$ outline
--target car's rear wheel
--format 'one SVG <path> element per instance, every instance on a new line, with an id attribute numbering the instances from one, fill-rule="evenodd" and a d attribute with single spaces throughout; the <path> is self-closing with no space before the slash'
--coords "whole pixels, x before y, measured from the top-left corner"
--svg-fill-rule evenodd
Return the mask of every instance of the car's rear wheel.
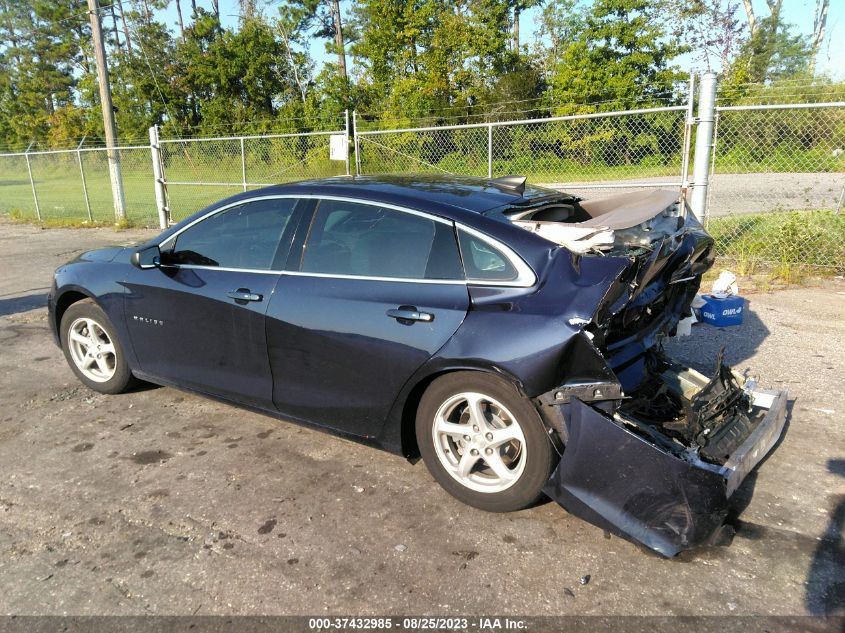
<path id="1" fill-rule="evenodd" d="M 91 300 L 83 300 L 72 305 L 63 313 L 60 329 L 62 348 L 70 367 L 81 381 L 90 388 L 101 393 L 112 394 L 120 393 L 130 386 L 133 379 L 113 326 L 103 310 Z"/>
<path id="2" fill-rule="evenodd" d="M 504 379 L 478 372 L 455 372 L 436 379 L 423 394 L 417 414 L 416 433 L 419 449 L 428 469 L 441 486 L 460 501 L 484 510 L 500 512 L 518 510 L 536 503 L 542 495 L 542 490 L 556 462 L 557 456 L 544 426 L 532 404 Z"/>

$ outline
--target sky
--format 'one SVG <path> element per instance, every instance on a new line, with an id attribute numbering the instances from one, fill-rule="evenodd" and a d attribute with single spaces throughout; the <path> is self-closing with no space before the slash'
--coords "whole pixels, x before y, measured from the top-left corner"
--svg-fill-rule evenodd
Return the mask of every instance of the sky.
<path id="1" fill-rule="evenodd" d="M 829 10 L 825 40 L 821 48 L 816 66 L 817 72 L 827 74 L 836 80 L 845 80 L 845 0 L 831 0 Z M 815 0 L 783 0 L 782 13 L 785 21 L 796 26 L 798 31 L 804 34 L 812 33 L 815 7 Z M 541 9 L 533 8 L 523 12 L 520 24 L 523 43 L 530 43 L 534 41 Z M 236 26 L 238 18 L 238 0 L 220 0 L 221 20 L 226 27 Z M 318 68 L 331 56 L 325 51 L 325 40 L 320 38 L 311 38 L 309 47 L 310 53 Z M 178 29 L 174 2 L 166 10 L 162 12 L 163 19 L 174 32 Z M 271 0 L 258 0 L 258 7 L 267 17 L 275 17 L 278 3 Z M 752 0 L 759 20 L 769 14 L 764 0 Z M 691 70 L 693 60 L 688 56 L 682 56 L 675 61 L 685 70 Z M 352 4 L 351 0 L 341 0 L 342 11 L 345 15 Z M 184 16 L 187 21 L 190 10 L 190 2 L 182 2 Z M 197 0 L 197 5 L 210 10 L 211 0 Z M 740 7 L 739 18 L 745 19 L 745 12 Z"/>

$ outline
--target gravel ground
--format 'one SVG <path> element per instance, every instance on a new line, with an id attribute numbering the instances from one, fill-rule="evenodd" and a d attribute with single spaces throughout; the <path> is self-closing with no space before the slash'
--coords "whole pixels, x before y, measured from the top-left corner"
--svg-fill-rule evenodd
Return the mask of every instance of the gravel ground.
<path id="1" fill-rule="evenodd" d="M 712 547 L 665 560 L 575 518 L 553 503 L 507 515 L 488 514 L 459 504 L 436 486 L 422 465 L 330 436 L 168 388 L 150 388 L 119 396 L 100 396 L 79 385 L 50 338 L 43 301 L 53 268 L 82 249 L 145 237 L 149 233 L 86 229 L 43 231 L 29 226 L 0 224 L 0 402 L 0 614 L 341 614 L 708 615 L 845 614 L 845 434 L 841 422 L 845 401 L 841 385 L 845 336 L 845 284 L 835 280 L 818 287 L 751 295 L 746 324 L 736 329 L 694 328 L 692 337 L 671 343 L 673 353 L 706 370 L 721 344 L 727 344 L 727 359 L 738 367 L 751 366 L 767 386 L 790 389 L 791 413 L 786 439 L 737 494 L 737 533 L 731 546 Z"/>
<path id="2" fill-rule="evenodd" d="M 716 217 L 765 212 L 816 209 L 835 209 L 845 186 L 845 173 L 795 173 L 711 174 L 711 188 L 708 209 L 709 217 Z M 544 183 L 546 185 L 585 197 L 602 197 L 636 189 L 623 187 L 629 182 L 665 184 L 665 188 L 673 189 L 678 187 L 679 177 L 650 177 L 629 180 L 605 181 L 599 184 L 612 186 L 592 189 L 578 188 L 578 184 Z"/>

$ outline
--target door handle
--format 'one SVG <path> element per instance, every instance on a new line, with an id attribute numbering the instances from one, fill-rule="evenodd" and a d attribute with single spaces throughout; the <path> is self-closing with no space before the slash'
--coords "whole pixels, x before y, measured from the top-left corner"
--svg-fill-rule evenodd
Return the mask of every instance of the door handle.
<path id="1" fill-rule="evenodd" d="M 429 322 L 433 321 L 434 315 L 429 313 L 418 311 L 414 306 L 400 306 L 399 308 L 387 310 L 386 314 L 390 317 L 396 319 L 400 322 L 411 322 L 418 321 Z"/>
<path id="2" fill-rule="evenodd" d="M 243 288 L 239 288 L 239 289 L 227 292 L 227 296 L 240 303 L 253 302 L 257 302 L 262 300 L 262 294 L 252 293 L 249 289 Z"/>

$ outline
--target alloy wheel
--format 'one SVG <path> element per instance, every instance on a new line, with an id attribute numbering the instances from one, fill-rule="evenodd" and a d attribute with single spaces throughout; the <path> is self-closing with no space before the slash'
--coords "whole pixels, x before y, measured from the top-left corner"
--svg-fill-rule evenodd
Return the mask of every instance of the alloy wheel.
<path id="1" fill-rule="evenodd" d="M 449 474 L 465 487 L 479 492 L 496 493 L 507 489 L 519 479 L 525 467 L 526 457 L 526 441 L 519 423 L 506 407 L 496 400 L 484 394 L 472 392 L 463 392 L 450 397 L 438 408 L 432 428 L 435 451 L 439 460 Z"/>
<path id="2" fill-rule="evenodd" d="M 114 376 L 117 364 L 117 359 L 115 347 L 106 330 L 98 323 L 90 318 L 84 317 L 73 320 L 68 331 L 68 346 L 72 360 L 78 369 L 89 379 L 96 382 L 107 382 Z"/>

